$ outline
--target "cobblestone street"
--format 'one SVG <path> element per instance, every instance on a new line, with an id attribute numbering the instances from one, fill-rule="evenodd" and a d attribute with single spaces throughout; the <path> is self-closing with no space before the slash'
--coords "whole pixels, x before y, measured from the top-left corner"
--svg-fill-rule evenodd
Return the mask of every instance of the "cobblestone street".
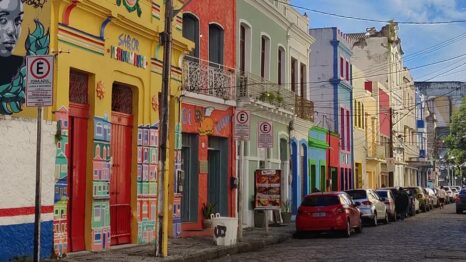
<path id="1" fill-rule="evenodd" d="M 402 222 L 393 222 L 387 225 L 380 225 L 376 227 L 365 227 L 362 234 L 354 234 L 348 239 L 333 235 L 325 235 L 310 237 L 303 239 L 292 239 L 281 244 L 270 246 L 257 252 L 243 253 L 214 260 L 215 262 L 258 261 L 388 261 L 466 261 L 466 214 L 461 215 L 455 214 L 455 204 L 449 204 L 444 210 L 436 209 L 427 213 L 421 213 Z"/>

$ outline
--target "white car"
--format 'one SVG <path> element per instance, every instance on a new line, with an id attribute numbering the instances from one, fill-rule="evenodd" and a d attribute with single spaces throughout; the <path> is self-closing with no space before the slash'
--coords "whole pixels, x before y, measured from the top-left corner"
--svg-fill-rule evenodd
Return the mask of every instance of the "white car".
<path id="1" fill-rule="evenodd" d="M 357 206 L 361 213 L 361 218 L 370 222 L 372 225 L 377 226 L 379 220 L 384 222 L 385 224 L 389 224 L 389 218 L 386 205 L 373 190 L 369 189 L 355 189 L 351 190 L 344 191 L 350 195 Z"/>

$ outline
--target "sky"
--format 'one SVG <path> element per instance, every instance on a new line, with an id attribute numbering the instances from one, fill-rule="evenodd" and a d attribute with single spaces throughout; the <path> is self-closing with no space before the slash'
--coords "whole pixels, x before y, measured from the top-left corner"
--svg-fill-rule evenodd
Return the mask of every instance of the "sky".
<path id="1" fill-rule="evenodd" d="M 451 23 L 447 24 L 427 25 L 415 25 L 399 24 L 399 31 L 401 42 L 404 53 L 404 65 L 409 68 L 415 81 L 466 81 L 466 23 Z M 388 20 L 416 22 L 430 22 L 466 20 L 466 0 L 290 0 L 293 5 L 340 15 L 388 21 Z M 366 28 L 374 27 L 379 31 L 384 23 L 361 21 L 341 18 L 320 14 L 307 10 L 295 8 L 301 12 L 306 12 L 309 17 L 311 28 L 330 27 L 337 27 L 343 32 L 347 33 L 366 32 Z M 421 66 L 456 57 L 465 54 L 465 55 L 449 61 L 417 69 L 415 67 Z"/>

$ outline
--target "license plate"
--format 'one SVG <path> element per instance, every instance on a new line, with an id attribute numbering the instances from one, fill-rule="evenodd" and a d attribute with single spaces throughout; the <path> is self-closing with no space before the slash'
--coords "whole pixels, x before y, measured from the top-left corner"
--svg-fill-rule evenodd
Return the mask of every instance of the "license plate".
<path id="1" fill-rule="evenodd" d="M 313 217 L 325 217 L 326 215 L 326 213 L 324 212 L 315 212 L 314 214 L 313 212 Z"/>

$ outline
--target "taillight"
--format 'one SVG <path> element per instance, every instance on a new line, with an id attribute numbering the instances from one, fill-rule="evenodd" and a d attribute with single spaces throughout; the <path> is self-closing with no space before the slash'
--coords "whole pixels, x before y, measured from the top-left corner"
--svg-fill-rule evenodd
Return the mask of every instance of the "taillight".
<path id="1" fill-rule="evenodd" d="M 372 205 L 372 202 L 370 201 L 364 201 L 363 200 L 362 205 Z"/>
<path id="2" fill-rule="evenodd" d="M 385 204 L 389 204 L 388 205 L 391 203 L 389 202 L 391 201 L 387 200 L 386 199 Z"/>

